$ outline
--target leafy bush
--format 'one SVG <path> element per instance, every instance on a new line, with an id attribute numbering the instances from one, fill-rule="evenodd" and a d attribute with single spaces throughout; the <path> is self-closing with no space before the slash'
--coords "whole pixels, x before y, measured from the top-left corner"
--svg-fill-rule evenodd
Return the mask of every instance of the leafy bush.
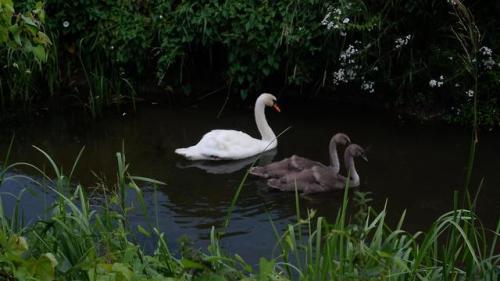
<path id="1" fill-rule="evenodd" d="M 342 0 L 228 1 L 213 0 L 197 1 L 82 0 L 78 1 L 46 0 L 48 34 L 54 37 L 55 45 L 50 53 L 46 75 L 51 93 L 84 77 L 87 85 L 101 84 L 106 97 L 101 107 L 122 101 L 127 88 L 157 82 L 161 85 L 183 86 L 190 82 L 185 73 L 210 63 L 211 76 L 225 81 L 227 87 L 243 98 L 265 89 L 266 81 L 274 80 L 280 84 L 316 92 L 321 89 L 330 94 L 344 93 L 392 107 L 399 107 L 422 118 L 437 117 L 454 122 L 471 123 L 471 90 L 478 96 L 479 122 L 488 126 L 497 126 L 500 119 L 498 93 L 495 89 L 498 85 L 499 72 L 497 50 L 500 45 L 499 40 L 495 35 L 498 24 L 495 11 L 500 11 L 500 5 L 494 1 L 463 1 L 473 13 L 467 20 L 480 30 L 480 44 L 468 55 L 476 63 L 478 87 L 475 91 L 475 80 L 466 69 L 469 62 L 463 60 L 464 47 L 456 32 L 460 28 L 460 15 L 456 13 L 457 7 L 464 7 L 461 0 L 390 1 Z M 26 0 L 15 3 L 22 11 L 33 5 L 33 0 Z M 96 104 L 91 97 L 86 104 L 90 109 Z M 97 96 L 95 86 L 90 86 L 91 96 Z M 59 84 L 49 81 L 64 81 Z"/>
<path id="2" fill-rule="evenodd" d="M 45 19 L 45 14 L 42 3 L 38 2 L 32 5 L 26 11 L 21 13 L 15 11 L 12 0 L 0 0 L 0 58 L 2 62 L 0 73 L 0 95 L 1 99 L 0 103 L 3 109 L 7 104 L 19 102 L 23 104 L 30 103 L 33 97 L 32 91 L 34 90 L 33 77 L 41 69 L 41 65 L 47 61 L 47 50 L 52 42 L 44 32 L 43 27 Z"/>

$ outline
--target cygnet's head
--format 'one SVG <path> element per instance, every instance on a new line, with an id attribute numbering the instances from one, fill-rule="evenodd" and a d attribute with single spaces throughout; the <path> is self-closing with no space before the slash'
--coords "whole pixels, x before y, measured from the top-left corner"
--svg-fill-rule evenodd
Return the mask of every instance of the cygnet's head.
<path id="1" fill-rule="evenodd" d="M 364 160 L 368 162 L 368 161 L 365 150 L 360 146 L 356 144 L 352 144 L 347 147 L 346 152 L 354 157 L 360 157 Z"/>

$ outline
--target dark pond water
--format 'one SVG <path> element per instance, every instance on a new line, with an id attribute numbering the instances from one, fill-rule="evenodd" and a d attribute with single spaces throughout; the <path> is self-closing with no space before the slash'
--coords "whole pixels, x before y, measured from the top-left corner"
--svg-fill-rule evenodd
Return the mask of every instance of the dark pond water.
<path id="1" fill-rule="evenodd" d="M 114 181 L 116 168 L 115 152 L 120 151 L 123 143 L 132 174 L 158 179 L 168 184 L 154 193 L 151 188 L 144 188 L 150 222 L 157 223 L 168 238 L 171 246 L 175 247 L 177 239 L 183 235 L 191 237 L 201 249 L 208 244 L 211 225 L 221 226 L 236 190 L 242 179 L 250 161 L 218 163 L 214 165 L 185 161 L 173 153 L 174 149 L 196 143 L 203 134 L 213 128 L 235 128 L 257 136 L 252 109 L 227 109 L 220 118 L 216 118 L 220 104 L 206 105 L 173 110 L 163 105 L 144 106 L 134 113 L 112 115 L 97 121 L 84 121 L 79 114 L 54 115 L 36 119 L 13 130 L 4 129 L 0 141 L 0 157 L 6 152 L 11 132 L 16 131 L 16 140 L 11 161 L 25 161 L 49 167 L 40 154 L 30 146 L 35 145 L 45 150 L 68 172 L 80 148 L 85 145 L 85 151 L 80 161 L 76 175 L 76 181 L 89 185 L 96 182 L 93 171 Z M 388 198 L 389 219 L 396 221 L 403 210 L 407 210 L 406 229 L 413 231 L 425 229 L 438 216 L 452 208 L 454 190 L 463 190 L 470 135 L 470 130 L 443 126 L 402 123 L 381 113 L 368 110 L 322 105 L 283 104 L 281 114 L 267 111 L 269 121 L 276 133 L 292 126 L 280 139 L 277 151 L 266 156 L 260 161 L 278 160 L 295 153 L 325 162 L 328 161 L 327 145 L 331 136 L 337 132 L 346 132 L 355 143 L 370 147 L 368 163 L 357 162 L 362 184 L 358 190 L 372 192 L 375 207 L 381 209 Z M 264 181 L 250 177 L 244 186 L 222 244 L 227 250 L 238 253 L 250 261 L 256 261 L 258 256 L 269 256 L 276 243 L 269 219 L 280 229 L 295 219 L 294 194 L 267 191 Z M 500 133 L 482 132 L 480 138 L 472 188 L 476 188 L 484 177 L 484 185 L 479 197 L 479 212 L 485 224 L 493 227 L 499 218 L 500 186 Z M 303 207 L 317 209 L 319 214 L 333 220 L 341 202 L 343 192 L 333 192 L 300 200 Z M 22 202 L 27 220 L 38 217 L 50 201 L 50 196 L 41 201 L 35 194 L 28 193 L 23 196 Z M 16 193 L 26 179 L 5 183 L 1 191 Z M 7 211 L 13 206 L 13 197 L 3 196 Z M 138 213 L 132 217 L 134 223 L 144 224 L 146 219 Z M 152 247 L 153 241 L 143 241 L 146 247 Z"/>

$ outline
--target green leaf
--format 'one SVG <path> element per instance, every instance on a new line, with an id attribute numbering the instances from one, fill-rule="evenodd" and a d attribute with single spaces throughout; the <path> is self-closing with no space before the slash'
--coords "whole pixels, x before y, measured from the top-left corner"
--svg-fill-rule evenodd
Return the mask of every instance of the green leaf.
<path id="1" fill-rule="evenodd" d="M 186 269 L 205 269 L 205 266 L 203 264 L 184 258 L 181 261 L 182 266 Z"/>
<path id="2" fill-rule="evenodd" d="M 137 228 L 140 233 L 148 237 L 152 236 L 151 235 L 148 231 L 143 228 L 142 226 L 138 225 Z"/>
<path id="3" fill-rule="evenodd" d="M 35 43 L 36 42 L 44 45 L 51 44 L 50 38 L 44 33 L 40 31 L 38 31 L 37 35 L 38 36 L 34 38 Z"/>
<path id="4" fill-rule="evenodd" d="M 21 19 L 27 24 L 35 27 L 39 27 L 38 26 L 33 18 L 27 16 L 21 15 Z"/>
<path id="5" fill-rule="evenodd" d="M 47 55 L 45 50 L 43 46 L 39 45 L 37 46 L 32 48 L 32 53 L 35 55 L 36 59 L 40 61 L 41 62 L 46 62 L 47 58 Z"/>
<path id="6" fill-rule="evenodd" d="M 42 256 L 32 264 L 31 272 L 32 270 L 34 277 L 36 277 L 38 281 L 39 280 L 44 281 L 50 281 L 54 280 L 54 268 L 52 264 L 52 262 L 49 258 L 45 256 Z"/>
<path id="7" fill-rule="evenodd" d="M 9 38 L 8 35 L 8 28 L 4 27 L 5 26 L 0 26 L 0 43 L 2 43 L 7 42 Z"/>
<path id="8" fill-rule="evenodd" d="M 129 268 L 127 265 L 120 263 L 114 263 L 112 267 L 112 271 L 119 274 L 121 276 L 117 276 L 116 280 L 122 280 L 127 281 L 132 280 L 134 274 Z"/>
<path id="9" fill-rule="evenodd" d="M 14 40 L 17 44 L 18 46 L 22 46 L 22 44 L 20 36 L 21 31 L 18 24 L 16 23 L 8 28 L 10 33 L 11 33 L 14 38 Z"/>
<path id="10" fill-rule="evenodd" d="M 272 274 L 274 269 L 275 262 L 273 260 L 269 261 L 268 260 L 264 258 L 260 258 L 259 263 L 259 268 L 260 272 L 259 273 L 259 281 L 265 281 L 271 279 L 269 278 Z"/>

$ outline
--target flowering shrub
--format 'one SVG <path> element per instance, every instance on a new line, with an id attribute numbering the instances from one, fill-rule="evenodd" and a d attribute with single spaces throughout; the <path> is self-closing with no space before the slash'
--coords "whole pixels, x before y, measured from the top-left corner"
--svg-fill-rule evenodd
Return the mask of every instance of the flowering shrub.
<path id="1" fill-rule="evenodd" d="M 112 84 L 127 78 L 134 87 L 142 83 L 185 87 L 193 76 L 205 69 L 209 69 L 210 75 L 244 98 L 265 89 L 266 81 L 273 80 L 282 84 L 303 89 L 324 89 L 333 94 L 348 92 L 395 107 L 403 106 L 413 113 L 436 116 L 455 122 L 468 122 L 471 101 L 465 92 L 473 87 L 474 82 L 464 64 L 463 42 L 456 38 L 457 17 L 454 11 L 462 5 L 463 0 L 443 1 L 434 0 L 416 1 L 321 0 L 301 1 L 295 0 L 273 1 L 223 1 L 215 0 L 193 1 L 82 0 L 78 1 L 46 0 L 48 34 L 54 36 L 56 44 L 48 56 L 48 70 L 43 75 L 56 77 L 47 81 L 64 81 L 62 87 L 83 76 L 88 80 L 109 81 L 109 92 L 116 93 L 121 86 Z M 481 122 L 493 126 L 500 120 L 498 110 L 492 111 L 500 106 L 496 89 L 500 75 L 496 50 L 500 44 L 495 32 L 500 4 L 495 1 L 483 1 L 473 6 L 464 1 L 476 17 L 469 19 L 480 28 L 482 43 L 469 56 L 474 57 L 479 76 L 479 89 L 474 89 L 483 118 Z M 19 9 L 25 11 L 32 4 L 32 0 L 16 1 Z M 455 108 L 461 108 L 461 114 L 456 115 Z M 107 100 L 123 100 L 119 96 Z"/>

